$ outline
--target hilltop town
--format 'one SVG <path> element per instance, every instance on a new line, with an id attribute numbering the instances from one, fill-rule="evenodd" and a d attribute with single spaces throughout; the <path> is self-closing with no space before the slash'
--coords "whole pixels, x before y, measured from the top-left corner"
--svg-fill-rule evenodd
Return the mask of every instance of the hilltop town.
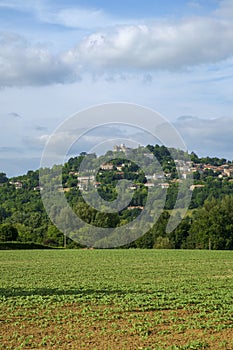
<path id="1" fill-rule="evenodd" d="M 55 165 L 50 169 L 44 169 L 48 187 L 56 192 L 64 192 L 67 201 L 78 216 L 85 222 L 89 223 L 95 227 L 120 227 L 135 219 L 144 210 L 149 192 L 154 194 L 163 208 L 163 212 L 157 223 L 150 229 L 144 237 L 132 243 L 134 247 L 150 248 L 154 247 L 175 248 L 207 248 L 209 244 L 209 227 L 212 227 L 211 245 L 215 249 L 231 249 L 233 242 L 231 235 L 231 224 L 229 227 L 227 217 L 232 214 L 230 209 L 233 196 L 233 165 L 231 161 L 214 157 L 199 158 L 195 153 L 189 154 L 181 150 L 171 149 L 159 145 L 143 147 L 134 149 L 121 145 L 115 147 L 102 156 L 83 153 L 76 157 L 72 157 L 63 165 Z M 56 246 L 63 245 L 64 236 L 53 224 L 48 217 L 41 198 L 41 194 L 46 193 L 47 188 L 41 183 L 40 170 L 33 171 L 29 170 L 27 174 L 8 179 L 5 173 L 0 173 L 0 236 L 2 240 L 7 239 L 13 234 L 21 242 L 33 242 Z M 118 186 L 119 180 L 129 180 L 123 186 L 123 197 L 130 193 L 130 202 L 117 213 L 111 213 L 99 212 L 86 203 L 83 197 L 85 193 L 98 192 L 99 196 L 110 203 L 118 197 Z M 189 202 L 187 216 L 171 234 L 166 234 L 166 227 L 171 212 L 174 208 L 180 188 L 180 184 L 185 184 L 185 190 L 189 197 Z M 56 203 L 52 203 L 52 209 L 60 221 L 63 221 L 62 211 L 58 210 Z M 65 242 L 70 247 L 80 246 L 69 237 Z M 152 205 L 149 220 L 153 220 L 157 207 Z M 61 172 L 61 183 L 48 174 L 58 174 Z M 184 197 L 180 197 L 179 203 L 182 208 L 185 198 L 185 192 Z M 216 226 L 216 213 L 220 214 L 218 220 L 220 227 Z M 1 236 L 1 230 L 10 234 Z M 180 215 L 177 207 L 176 215 Z"/>
<path id="2" fill-rule="evenodd" d="M 213 158 L 208 157 L 204 158 L 200 158 L 194 153 L 188 155 L 184 152 L 180 152 L 183 159 L 172 159 L 171 155 L 166 153 L 162 162 L 163 168 L 162 174 L 160 169 L 155 169 L 159 171 L 153 172 L 153 168 L 149 167 L 150 163 L 147 164 L 148 173 L 145 173 L 145 178 L 143 182 L 146 188 L 150 188 L 157 186 L 166 189 L 175 183 L 179 183 L 189 178 L 194 180 L 194 184 L 189 185 L 192 192 L 195 188 L 200 188 L 205 186 L 203 182 L 207 176 L 233 182 L 233 166 L 232 162 L 225 159 Z M 68 191 L 72 188 L 77 186 L 82 191 L 87 190 L 89 185 L 94 185 L 95 189 L 101 186 L 101 181 L 108 172 L 114 174 L 112 180 L 129 179 L 128 173 L 136 174 L 140 173 L 138 169 L 135 170 L 135 166 L 132 167 L 132 163 L 126 159 L 136 150 L 122 144 L 114 146 L 112 154 L 113 160 L 104 162 L 99 166 L 99 171 L 96 177 L 93 173 L 96 171 L 93 169 L 79 171 L 78 167 L 76 168 L 74 159 L 69 160 L 67 164 L 73 164 L 67 174 L 67 167 L 65 170 L 67 181 L 62 182 L 64 191 Z M 9 183 L 17 189 L 21 189 L 25 186 L 24 176 L 20 176 L 9 180 Z M 146 151 L 146 148 L 140 148 L 141 155 L 151 161 L 157 156 L 147 152 L 142 152 L 142 150 Z M 39 184 L 39 179 L 37 175 L 38 181 L 33 182 L 34 186 L 29 189 L 36 191 L 43 190 Z M 134 180 L 134 184 L 129 187 L 132 191 L 138 187 L 137 180 Z M 125 160 L 117 159 L 113 158 L 120 154 L 124 154 L 126 158 Z M 97 158 L 96 154 L 84 154 L 92 160 Z M 1 181 L 0 186 L 3 186 L 5 181 Z M 156 149 L 163 149 L 163 146 L 159 147 Z"/>

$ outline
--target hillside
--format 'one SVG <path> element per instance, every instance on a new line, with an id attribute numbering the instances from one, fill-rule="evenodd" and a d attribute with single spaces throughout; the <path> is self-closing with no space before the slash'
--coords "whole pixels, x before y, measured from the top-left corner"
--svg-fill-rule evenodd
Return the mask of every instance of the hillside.
<path id="1" fill-rule="evenodd" d="M 112 151 L 107 152 L 107 162 L 106 156 L 98 157 L 94 154 L 87 154 L 83 153 L 64 164 L 62 171 L 62 185 L 56 191 L 64 191 L 69 204 L 82 220 L 96 227 L 119 227 L 134 220 L 142 211 L 146 203 L 149 189 L 154 188 L 157 196 L 165 196 L 165 203 L 163 211 L 156 223 L 147 233 L 125 247 L 154 248 L 166 248 L 233 249 L 233 163 L 225 159 L 213 158 L 199 158 L 194 152 L 189 155 L 184 152 L 156 145 L 148 145 L 147 148 L 141 147 L 135 150 L 120 146 Z M 35 171 L 30 170 L 24 175 L 8 179 L 4 173 L 0 173 L 0 241 L 7 241 L 32 242 L 56 247 L 64 245 L 64 236 L 50 221 L 42 203 L 40 192 L 44 190 L 39 183 L 39 170 Z M 97 190 L 101 197 L 111 203 L 117 198 L 117 184 L 119 180 L 131 180 L 131 185 L 125 189 L 125 196 L 129 191 L 132 196 L 130 203 L 122 210 L 117 213 L 101 213 L 84 202 L 82 195 L 88 191 Z M 193 194 L 187 216 L 172 233 L 166 233 L 166 226 L 177 198 L 179 184 L 183 181 L 190 181 L 189 191 Z M 66 246 L 73 249 L 81 245 L 67 237 Z M 151 159 L 148 149 L 158 160 L 157 169 L 151 165 Z M 140 168 L 134 158 L 143 162 L 144 169 Z M 84 158 L 86 163 L 86 169 L 79 168 Z M 93 172 L 95 168 L 99 169 L 95 176 Z"/>

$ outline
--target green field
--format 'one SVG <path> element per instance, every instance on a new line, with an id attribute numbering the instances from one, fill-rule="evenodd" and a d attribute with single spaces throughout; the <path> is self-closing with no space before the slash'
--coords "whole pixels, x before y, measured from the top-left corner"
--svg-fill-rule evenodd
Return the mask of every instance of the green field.
<path id="1" fill-rule="evenodd" d="M 57 350 L 75 349 L 96 349 L 101 350 L 120 349 L 145 349 L 233 349 L 233 252 L 226 251 L 132 250 L 67 250 L 45 251 L 0 251 L 1 273 L 0 293 L 1 297 L 0 332 L 0 349 L 51 349 Z"/>

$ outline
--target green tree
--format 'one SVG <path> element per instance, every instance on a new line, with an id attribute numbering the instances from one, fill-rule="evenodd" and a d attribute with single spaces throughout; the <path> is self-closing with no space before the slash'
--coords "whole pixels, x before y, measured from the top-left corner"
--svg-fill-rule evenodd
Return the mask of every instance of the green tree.
<path id="1" fill-rule="evenodd" d="M 190 248 L 208 249 L 210 247 L 213 249 L 233 249 L 233 196 L 226 196 L 221 199 L 216 199 L 206 200 L 203 207 L 195 212 L 192 219 L 192 223 L 187 240 L 187 247 Z"/>
<path id="2" fill-rule="evenodd" d="M 18 236 L 18 233 L 17 228 L 10 224 L 3 224 L 1 225 L 0 226 L 0 241 L 4 242 L 9 241 L 13 241 L 17 240 Z"/>
<path id="3" fill-rule="evenodd" d="M 160 236 L 156 238 L 153 248 L 156 249 L 168 249 L 173 248 L 173 246 L 168 237 L 162 237 Z"/>
<path id="4" fill-rule="evenodd" d="M 5 219 L 7 217 L 7 213 L 5 209 L 2 207 L 0 207 L 0 223 L 2 223 Z"/>
<path id="5" fill-rule="evenodd" d="M 51 225 L 48 226 L 48 231 L 47 229 L 46 235 L 43 241 L 43 243 L 47 245 L 58 246 L 63 246 L 64 244 L 64 234 L 55 226 L 51 224 Z"/>
<path id="6" fill-rule="evenodd" d="M 0 183 L 4 183 L 8 182 L 8 179 L 5 173 L 1 172 L 0 175 Z"/>
<path id="7" fill-rule="evenodd" d="M 173 243 L 174 248 L 176 249 L 185 248 L 186 246 L 186 241 L 189 234 L 189 232 L 191 225 L 191 219 L 188 217 L 187 217 L 183 219 L 177 227 L 177 228 L 170 233 L 170 239 Z"/>

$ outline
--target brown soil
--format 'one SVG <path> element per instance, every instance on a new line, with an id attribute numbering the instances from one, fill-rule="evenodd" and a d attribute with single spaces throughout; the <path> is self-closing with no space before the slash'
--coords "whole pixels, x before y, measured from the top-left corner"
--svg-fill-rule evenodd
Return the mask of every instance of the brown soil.
<path id="1" fill-rule="evenodd" d="M 23 349 L 76 350 L 82 349 L 89 350 L 150 350 L 166 349 L 175 345 L 179 349 L 187 345 L 186 349 L 233 349 L 233 336 L 232 325 L 228 324 L 225 328 L 217 331 L 217 324 L 206 327 L 201 327 L 192 321 L 198 314 L 184 310 L 144 311 L 137 310 L 129 312 L 124 312 L 120 311 L 115 308 L 109 309 L 109 306 L 93 306 L 84 311 L 83 307 L 73 304 L 60 306 L 50 309 L 22 309 L 17 308 L 12 311 L 5 309 L 1 317 L 0 349 L 16 350 Z M 210 321 L 210 317 L 206 315 L 206 321 Z M 201 322 L 205 324 L 205 318 L 202 317 Z M 187 347 L 192 344 L 193 342 L 193 347 Z"/>

